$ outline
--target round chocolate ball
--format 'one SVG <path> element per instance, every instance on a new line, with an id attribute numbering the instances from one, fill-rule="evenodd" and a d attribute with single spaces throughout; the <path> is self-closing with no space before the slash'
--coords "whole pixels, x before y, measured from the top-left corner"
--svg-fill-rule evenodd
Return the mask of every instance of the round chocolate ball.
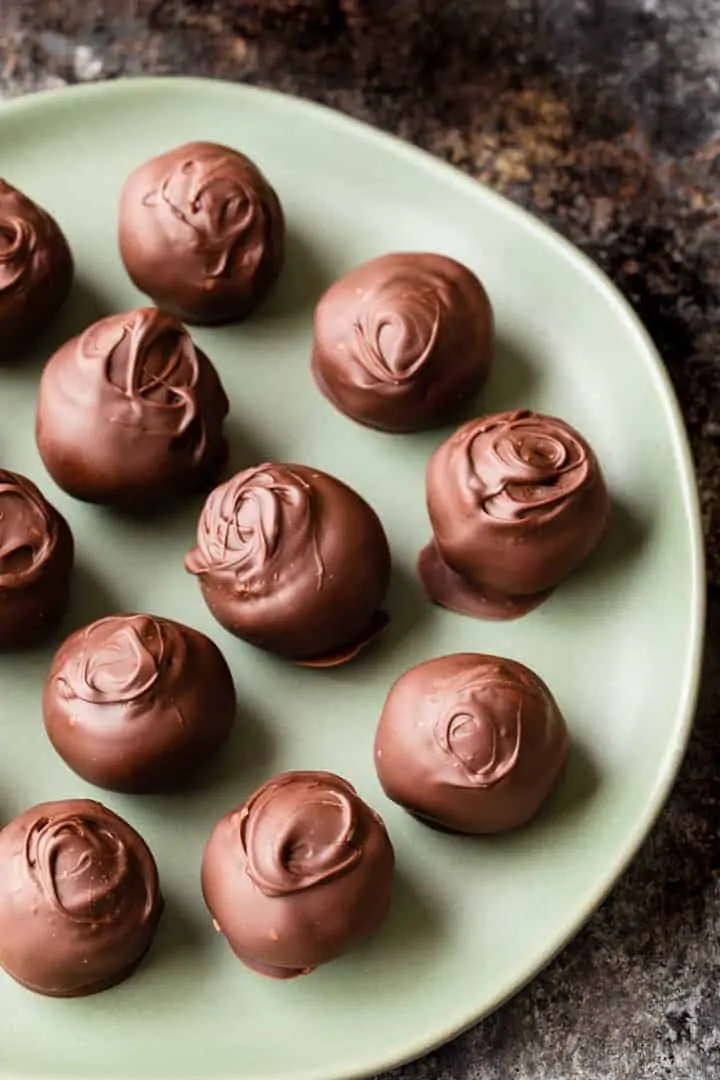
<path id="1" fill-rule="evenodd" d="M 419 572 L 426 590 L 433 601 L 463 613 L 489 618 L 512 618 L 523 614 L 545 599 L 551 590 L 592 552 L 604 531 L 610 511 L 610 501 L 598 459 L 578 431 L 556 418 L 524 410 L 491 415 L 465 423 L 435 451 L 427 467 L 427 506 L 435 536 L 419 557 Z"/>
<path id="2" fill-rule="evenodd" d="M 285 979 L 310 972 L 374 933 L 387 915 L 393 886 L 394 852 L 381 818 L 359 798 L 352 786 L 340 777 L 324 772 L 288 772 L 270 779 L 243 803 L 218 821 L 208 841 L 202 864 L 202 890 L 217 930 L 225 936 L 233 952 L 248 967 L 270 977 Z"/>
<path id="3" fill-rule="evenodd" d="M 55 631 L 68 606 L 74 556 L 73 538 L 66 520 L 44 497 L 34 483 L 22 475 L 0 469 L 0 650 L 30 647 L 42 643 Z"/>
<path id="4" fill-rule="evenodd" d="M 0 831 L 0 967 L 31 991 L 52 996 L 69 997 L 91 994 L 118 984 L 132 973 L 150 947 L 163 909 L 155 861 L 144 841 L 124 820 L 100 804 L 90 800 L 68 800 L 41 804 L 20 815 Z"/>
<path id="5" fill-rule="evenodd" d="M 348 486 L 324 472 L 301 465 L 268 463 L 239 473 L 210 494 L 198 521 L 197 547 L 186 556 L 186 568 L 199 577 L 203 595 L 212 613 L 229 631 L 255 645 L 302 662 L 333 663 L 349 658 L 381 628 L 387 618 L 378 613 L 390 579 L 390 552 L 380 519 L 366 502 Z"/>
<path id="6" fill-rule="evenodd" d="M 234 720 L 236 702 L 232 675 L 219 649 L 208 637 L 180 623 L 142 613 L 102 618 L 68 637 L 55 656 L 43 691 L 43 711 L 47 733 L 56 751 L 77 774 L 99 787 L 126 792 L 153 792 L 176 786 L 203 765 L 227 737 Z"/>
<path id="7" fill-rule="evenodd" d="M 136 286 L 162 308 L 176 313 L 188 322 L 217 323 L 242 319 L 258 305 L 280 274 L 284 255 L 284 218 L 278 197 L 256 165 L 246 156 L 224 145 L 193 141 L 145 162 L 129 176 L 121 192 L 119 224 L 119 247 L 127 271 Z"/>
<path id="8" fill-rule="evenodd" d="M 518 662 L 493 656 L 467 653 L 447 656 L 422 663 L 401 675 L 390 691 L 379 722 L 375 742 L 375 759 L 378 776 L 387 796 L 426 822 L 452 831 L 477 834 L 498 832 L 522 825 L 535 815 L 555 784 L 568 756 L 569 742 L 565 722 L 547 686 L 536 674 Z"/>
<path id="9" fill-rule="evenodd" d="M 195 346 L 180 321 L 153 308 L 144 308 L 102 319 L 61 347 L 46 364 L 40 383 L 36 425 L 37 445 L 45 466 L 58 485 L 78 499 L 131 509 L 149 508 L 212 482 L 226 460 L 227 448 L 221 427 L 230 407 L 217 372 L 205 354 Z"/>
<path id="10" fill-rule="evenodd" d="M 0 180 L 0 361 L 11 359 L 44 330 L 60 310 L 70 292 L 73 276 L 73 261 L 67 241 L 55 220 L 37 204 L 5 181 Z"/>
<path id="11" fill-rule="evenodd" d="M 315 313 L 312 370 L 319 389 L 344 414 L 368 426 L 394 432 L 405 432 L 434 426 L 448 420 L 484 383 L 490 366 L 493 340 L 493 314 L 487 294 L 477 277 L 462 264 L 439 254 L 403 253 L 383 256 L 361 265 L 334 283 L 320 300 Z"/>

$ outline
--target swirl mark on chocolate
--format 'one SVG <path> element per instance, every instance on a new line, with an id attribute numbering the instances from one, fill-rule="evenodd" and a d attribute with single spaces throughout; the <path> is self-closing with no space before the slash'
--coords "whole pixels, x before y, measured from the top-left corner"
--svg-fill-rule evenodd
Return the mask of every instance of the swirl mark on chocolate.
<path id="1" fill-rule="evenodd" d="M 374 288 L 368 288 L 353 328 L 358 359 L 369 376 L 378 383 L 400 386 L 415 379 L 432 358 L 441 326 L 441 321 L 450 304 L 448 285 L 440 275 L 414 269 L 412 275 L 399 273 Z"/>
<path id="2" fill-rule="evenodd" d="M 590 465 L 585 447 L 568 426 L 524 410 L 496 416 L 478 425 L 465 447 L 465 485 L 477 495 L 480 509 L 490 517 L 510 523 L 519 523 L 528 517 L 544 523 L 561 514 L 586 483 L 590 475 Z M 466 434 L 461 431 L 457 438 L 464 439 Z"/>
<path id="3" fill-rule="evenodd" d="M 72 656 L 72 661 L 58 678 L 66 685 L 68 694 L 89 703 L 100 704 L 127 703 L 136 701 L 151 691 L 158 681 L 164 662 L 165 644 L 163 631 L 158 621 L 149 616 L 109 617 L 92 624 L 85 632 L 82 649 Z"/>
<path id="4" fill-rule="evenodd" d="M 359 822 L 356 793 L 349 784 L 330 774 L 295 772 L 267 782 L 246 804 L 238 815 L 239 836 L 246 860 L 246 870 L 251 879 L 265 895 L 273 897 L 288 896 L 332 880 L 349 872 L 362 858 L 363 852 L 358 836 Z"/>
<path id="5" fill-rule="evenodd" d="M 127 880 L 133 873 L 130 855 L 122 839 L 100 819 L 87 814 L 67 813 L 38 819 L 28 832 L 25 844 L 25 860 L 28 871 L 49 904 L 63 918 L 78 924 L 113 924 L 123 917 L 126 908 L 136 902 L 137 882 L 131 890 L 126 889 Z M 144 896 L 142 918 L 147 919 L 152 913 L 153 899 L 147 883 L 143 881 Z"/>
<path id="6" fill-rule="evenodd" d="M 158 187 L 145 195 L 142 200 L 143 206 L 165 210 L 169 225 L 176 223 L 191 230 L 196 246 L 206 257 L 206 277 L 217 278 L 232 273 L 232 258 L 236 247 L 258 223 L 257 219 L 262 216 L 262 208 L 238 176 L 238 160 L 228 155 L 216 155 L 201 161 L 186 159 L 178 163 L 164 178 Z M 243 260 L 253 272 L 262 257 L 262 242 L 259 236 L 254 244 L 243 253 Z"/>
<path id="7" fill-rule="evenodd" d="M 283 566 L 292 565 L 287 549 L 291 546 L 300 553 L 309 539 L 316 567 L 317 589 L 322 589 L 325 571 L 318 541 L 314 490 L 312 486 L 290 468 L 267 463 L 240 474 L 210 494 L 199 523 L 197 549 L 188 555 L 186 564 L 193 573 L 200 574 L 215 570 L 232 572 L 239 590 L 250 594 L 267 591 L 270 565 L 276 561 L 282 574 Z"/>
<path id="8" fill-rule="evenodd" d="M 193 436 L 194 446 L 192 460 L 195 465 L 203 459 L 208 435 L 198 405 L 199 362 L 193 342 L 179 321 L 154 309 L 144 307 L 124 316 L 101 320 L 86 331 L 79 342 L 80 357 L 90 363 L 104 362 L 107 383 L 118 392 L 117 408 L 108 416 L 109 422 L 138 427 L 150 434 L 181 438 Z"/>
<path id="9" fill-rule="evenodd" d="M 0 293 L 23 284 L 25 277 L 29 274 L 37 245 L 37 235 L 29 222 L 15 215 L 0 217 Z"/>
<path id="10" fill-rule="evenodd" d="M 446 704 L 434 723 L 434 738 L 440 749 L 449 757 L 463 779 L 463 786 L 492 787 L 509 774 L 517 763 L 522 737 L 522 711 L 531 702 L 536 707 L 543 704 L 540 692 L 530 681 L 521 681 L 504 665 L 482 665 L 470 679 L 464 674 L 443 692 L 441 699 Z"/>
<path id="11" fill-rule="evenodd" d="M 0 588 L 11 588 L 27 585 L 41 570 L 54 550 L 57 540 L 57 524 L 43 496 L 34 484 L 24 477 L 6 470 L 0 470 Z"/>

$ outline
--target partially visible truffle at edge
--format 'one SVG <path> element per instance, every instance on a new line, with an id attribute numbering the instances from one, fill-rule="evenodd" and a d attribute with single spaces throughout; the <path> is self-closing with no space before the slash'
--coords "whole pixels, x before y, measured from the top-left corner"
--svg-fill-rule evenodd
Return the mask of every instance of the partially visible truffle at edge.
<path id="1" fill-rule="evenodd" d="M 67 240 L 54 218 L 29 198 L 4 180 L 0 180 L 0 361 L 13 360 L 53 321 L 69 295 L 73 278 L 73 260 Z"/>
<path id="2" fill-rule="evenodd" d="M 152 943 L 163 909 L 156 865 L 150 850 L 136 831 L 119 816 L 95 801 L 80 799 L 40 804 L 20 815 L 0 830 L 0 967 L 29 990 L 56 997 L 84 996 L 109 988 L 127 978 L 140 963 Z"/>

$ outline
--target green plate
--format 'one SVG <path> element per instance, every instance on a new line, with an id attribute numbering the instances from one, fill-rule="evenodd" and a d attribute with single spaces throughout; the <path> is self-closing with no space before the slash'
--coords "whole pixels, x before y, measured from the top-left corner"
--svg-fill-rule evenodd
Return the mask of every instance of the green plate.
<path id="1" fill-rule="evenodd" d="M 376 1072 L 411 1058 L 456 1034 L 515 992 L 567 942 L 611 887 L 647 833 L 671 785 L 684 749 L 695 700 L 703 620 L 701 541 L 692 468 L 679 411 L 657 354 L 632 312 L 596 268 L 559 237 L 502 198 L 413 148 L 322 108 L 258 90 L 195 80 L 138 80 L 45 94 L 4 105 L 0 111 L 1 173 L 57 215 L 76 256 L 77 280 L 70 306 L 30 363 L 0 370 L 0 461 L 33 477 L 70 520 L 78 547 L 77 590 L 67 629 L 116 610 L 146 610 L 188 622 L 215 637 L 236 675 L 242 715 L 234 738 L 197 790 L 187 795 L 144 798 L 103 795 L 67 770 L 44 739 L 39 694 L 52 651 L 0 660 L 3 712 L 0 727 L 0 811 L 4 820 L 42 799 L 97 795 L 139 828 L 156 854 L 168 903 L 158 942 L 137 974 L 117 989 L 85 1000 L 46 1000 L 0 978 L 0 1075 L 5 1079 L 334 1080 Z M 193 538 L 197 504 L 155 524 L 135 524 L 63 496 L 44 473 L 32 439 L 35 393 L 41 362 L 60 341 L 98 317 L 142 302 L 123 272 L 115 242 L 117 194 L 127 173 L 146 158 L 191 138 L 228 142 L 256 159 L 281 194 L 289 225 L 289 260 L 280 284 L 264 310 L 244 325 L 198 331 L 195 337 L 217 364 L 230 397 L 233 464 L 239 467 L 268 458 L 305 462 L 335 472 L 373 502 L 387 527 L 396 564 L 391 593 L 392 626 L 380 645 L 344 668 L 324 672 L 297 669 L 229 637 L 213 622 L 181 560 Z M 602 460 L 616 505 L 612 526 L 594 558 L 541 607 L 520 621 L 501 625 L 461 618 L 426 603 L 414 574 L 415 554 L 429 534 L 424 502 L 424 464 L 445 432 L 402 437 L 373 433 L 342 418 L 315 390 L 308 370 L 312 306 L 327 283 L 363 259 L 397 249 L 435 249 L 464 261 L 484 279 L 497 313 L 498 343 L 494 373 L 477 411 L 530 406 L 560 415 L 584 432 Z M 325 768 L 346 775 L 385 817 L 398 852 L 398 884 L 390 921 L 371 943 L 307 978 L 277 984 L 244 971 L 212 929 L 197 884 L 202 848 L 213 821 L 271 773 L 286 768 Z M 473 650 L 503 654 L 531 665 L 553 688 L 574 735 L 575 751 L 560 790 L 537 822 L 511 836 L 485 840 L 443 836 L 410 819 L 384 798 L 374 775 L 371 747 L 375 723 L 391 681 L 408 666 L 441 653 Z"/>

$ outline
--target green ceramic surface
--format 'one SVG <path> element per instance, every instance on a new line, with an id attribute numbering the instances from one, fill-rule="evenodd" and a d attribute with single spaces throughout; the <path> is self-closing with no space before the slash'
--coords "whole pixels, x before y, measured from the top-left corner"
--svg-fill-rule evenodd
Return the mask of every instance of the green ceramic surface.
<path id="1" fill-rule="evenodd" d="M 0 1077 L 15 1080 L 166 1080 L 337 1080 L 387 1068 L 451 1037 L 516 991 L 576 932 L 631 858 L 659 811 L 683 754 L 695 697 L 703 617 L 702 556 L 693 473 L 678 408 L 652 344 L 624 302 L 593 265 L 545 227 L 487 189 L 407 145 L 313 105 L 256 90 L 196 80 L 138 80 L 39 95 L 0 108 L 1 172 L 59 218 L 76 257 L 76 284 L 68 309 L 28 362 L 0 369 L 0 462 L 35 479 L 69 519 L 77 541 L 77 582 L 67 630 L 117 610 L 145 610 L 185 621 L 210 634 L 223 649 L 236 677 L 241 712 L 235 735 L 194 792 L 168 797 L 126 797 L 101 793 L 69 772 L 43 735 L 40 691 L 52 651 L 0 658 L 0 814 L 5 820 L 38 801 L 73 796 L 98 796 L 140 830 L 157 857 L 168 906 L 156 945 L 136 975 L 111 992 L 72 1001 L 45 1000 L 0 977 Z M 383 518 L 394 554 L 390 631 L 355 663 L 330 671 L 302 670 L 230 638 L 211 618 L 181 560 L 193 541 L 198 502 L 153 523 L 138 523 L 66 497 L 49 481 L 36 452 L 32 430 L 40 365 L 54 347 L 96 318 L 143 302 L 123 272 L 116 244 L 116 205 L 123 178 L 144 159 L 192 138 L 227 142 L 254 157 L 280 193 L 289 226 L 287 269 L 266 307 L 244 325 L 198 330 L 194 337 L 216 363 L 231 400 L 232 463 L 237 469 L 268 458 L 304 462 L 334 472 L 367 497 Z M 613 522 L 596 555 L 542 606 L 518 622 L 494 625 L 456 616 L 426 603 L 414 573 L 416 552 L 430 534 L 424 503 L 424 464 L 446 432 L 390 437 L 343 419 L 315 390 L 308 369 L 313 304 L 327 284 L 361 260 L 397 249 L 438 250 L 466 262 L 484 280 L 496 310 L 498 338 L 494 371 L 477 412 L 529 406 L 561 416 L 585 433 L 602 462 L 615 503 Z M 203 845 L 213 821 L 276 770 L 331 769 L 348 777 L 385 818 L 399 856 L 397 890 L 389 922 L 372 942 L 310 976 L 283 984 L 244 971 L 212 928 L 197 883 Z M 391 681 L 410 665 L 442 653 L 477 650 L 514 657 L 536 669 L 554 691 L 574 736 L 574 754 L 559 791 L 536 822 L 513 835 L 491 839 L 458 838 L 430 831 L 385 800 L 374 774 L 371 748 L 375 723 Z"/>

